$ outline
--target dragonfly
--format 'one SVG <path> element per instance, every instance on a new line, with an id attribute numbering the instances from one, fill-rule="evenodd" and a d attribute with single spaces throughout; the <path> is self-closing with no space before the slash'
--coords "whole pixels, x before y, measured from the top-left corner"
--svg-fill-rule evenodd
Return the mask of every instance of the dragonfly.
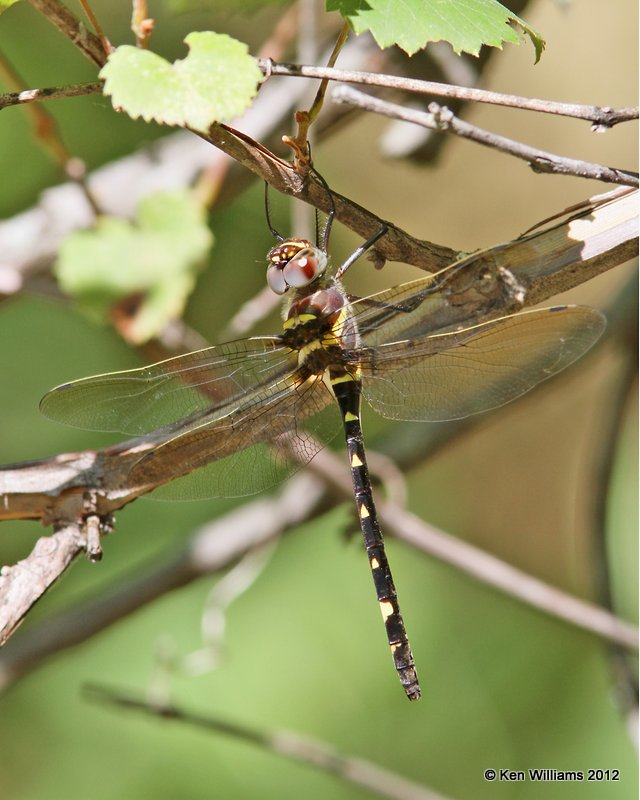
<path id="1" fill-rule="evenodd" d="M 274 335 L 246 338 L 188 353 L 145 367 L 84 378 L 53 388 L 40 402 L 46 417 L 81 428 L 153 437 L 152 443 L 132 465 L 127 479 L 131 484 L 169 489 L 169 497 L 245 496 L 273 486 L 311 459 L 343 427 L 357 515 L 395 669 L 408 700 L 418 700 L 421 690 L 379 523 L 367 463 L 361 419 L 361 397 L 380 415 L 394 420 L 439 421 L 459 419 L 506 404 L 570 365 L 592 346 L 605 328 L 604 315 L 589 307 L 566 305 L 524 311 L 471 324 L 463 303 L 456 302 L 465 262 L 360 299 L 349 296 L 340 280 L 346 269 L 388 232 L 384 225 L 332 274 L 329 266 L 328 243 L 335 210 L 333 199 L 322 239 L 316 229 L 316 241 L 281 236 L 266 218 L 277 243 L 267 255 L 267 283 L 275 293 L 285 297 L 282 329 Z"/>

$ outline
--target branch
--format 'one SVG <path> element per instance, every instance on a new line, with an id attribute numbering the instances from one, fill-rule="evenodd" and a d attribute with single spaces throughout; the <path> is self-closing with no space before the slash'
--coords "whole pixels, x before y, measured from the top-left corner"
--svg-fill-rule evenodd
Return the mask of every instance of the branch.
<path id="1" fill-rule="evenodd" d="M 75 84 L 59 87 L 52 87 L 28 89 L 17 92 L 11 92 L 0 95 L 0 110 L 9 106 L 47 100 L 81 96 L 91 94 L 102 93 L 103 86 L 102 82 L 91 82 L 87 83 Z"/>
<path id="2" fill-rule="evenodd" d="M 311 463 L 309 470 L 323 477 L 322 481 L 306 472 L 290 480 L 277 497 L 257 499 L 196 531 L 185 548 L 166 560 L 159 561 L 143 573 L 138 569 L 132 578 L 95 598 L 53 615 L 33 626 L 0 652 L 0 692 L 54 654 L 84 642 L 100 631 L 159 597 L 203 576 L 225 571 L 248 551 L 265 544 L 326 509 L 322 503 L 326 484 L 334 487 L 339 494 L 335 502 L 352 496 L 350 479 L 343 460 L 324 449 Z M 377 506 L 386 527 L 396 538 L 450 565 L 467 575 L 549 615 L 631 650 L 637 649 L 637 630 L 610 612 L 559 590 L 491 555 L 427 524 L 395 503 L 378 501 Z"/>
<path id="3" fill-rule="evenodd" d="M 69 524 L 49 536 L 40 538 L 29 556 L 11 567 L 5 565 L 0 572 L 0 647 L 13 634 L 35 602 L 39 599 L 64 572 L 79 553 L 84 549 L 85 541 L 77 525 Z"/>
<path id="4" fill-rule="evenodd" d="M 138 569 L 130 579 L 121 581 L 116 587 L 76 606 L 48 617 L 44 622 L 33 626 L 0 652 L 0 692 L 34 668 L 50 655 L 81 643 L 120 619 L 168 592 L 186 585 L 200 577 L 225 571 L 249 551 L 264 545 L 317 514 L 326 489 L 316 478 L 304 473 L 289 480 L 276 496 L 256 499 L 195 531 L 183 549 L 166 559 L 160 559 L 145 571 Z M 0 577 L 0 618 L 5 614 L 5 587 Z M 31 604 L 43 593 L 33 588 Z M 9 622 L 19 615 L 13 612 Z M 6 622 L 0 619 L 0 631 Z"/>
<path id="5" fill-rule="evenodd" d="M 199 134 L 203 138 L 233 158 L 281 193 L 297 198 L 327 213 L 335 206 L 337 219 L 364 239 L 370 238 L 385 223 L 389 231 L 375 248 L 384 259 L 412 264 L 434 272 L 442 268 L 456 258 L 457 252 L 453 249 L 415 238 L 392 223 L 385 221 L 363 207 L 339 194 L 332 192 L 333 204 L 327 193 L 325 186 L 310 173 L 306 182 L 295 172 L 291 164 L 282 160 L 242 133 L 223 124 L 214 124 L 207 135 Z"/>
<path id="6" fill-rule="evenodd" d="M 106 54 L 100 38 L 86 28 L 84 24 L 65 6 L 57 0 L 28 0 L 32 6 L 42 14 L 56 27 L 90 60 L 97 66 L 102 67 L 106 62 Z"/>
<path id="7" fill-rule="evenodd" d="M 464 574 L 540 611 L 574 625 L 630 650 L 638 650 L 638 628 L 620 619 L 608 610 L 564 592 L 486 552 L 429 525 L 416 516 L 392 502 L 377 500 L 376 505 L 384 527 L 398 539 L 435 558 L 454 567 Z M 344 497 L 352 496 L 351 480 L 342 460 L 325 448 L 310 462 L 309 469 L 322 477 L 327 484 L 339 490 Z"/>
<path id="8" fill-rule="evenodd" d="M 97 504 L 89 510 L 105 513 L 133 500 L 143 489 L 125 488 L 130 459 L 140 457 L 140 439 L 104 451 L 69 454 L 40 462 L 31 462 L 0 470 L 0 518 L 40 518 L 46 525 L 56 520 L 86 518 L 86 491 L 93 490 Z M 176 561 L 156 569 L 149 578 L 136 576 L 131 586 L 124 587 L 106 601 L 98 600 L 95 608 L 85 603 L 79 611 L 72 611 L 70 621 L 57 623 L 56 619 L 48 618 L 43 630 L 32 629 L 35 640 L 21 638 L 18 648 L 25 647 L 26 655 L 21 649 L 5 651 L 0 663 L 9 677 L 28 669 L 51 651 L 82 640 L 113 620 L 113 608 L 117 617 L 188 579 L 189 574 L 202 574 L 198 569 L 184 568 L 192 559 L 181 554 Z M 616 190 L 617 199 L 603 205 L 588 217 L 573 220 L 511 244 L 525 246 L 520 254 L 525 276 L 530 267 L 539 264 L 547 237 L 564 239 L 572 226 L 582 225 L 583 246 L 578 244 L 577 253 L 584 251 L 586 260 L 580 267 L 566 262 L 567 255 L 559 256 L 555 265 L 556 273 L 547 276 L 560 287 L 569 283 L 573 285 L 592 272 L 590 266 L 598 262 L 611 264 L 606 253 L 599 253 L 613 244 L 602 227 L 606 215 L 617 219 L 616 234 L 630 231 L 613 212 L 622 204 L 626 207 L 636 194 L 627 190 Z M 438 440 L 426 442 L 427 452 L 432 453 L 449 438 L 468 428 L 472 421 L 466 420 L 459 424 L 438 426 Z M 402 468 L 409 468 L 418 457 L 414 446 L 419 439 L 414 432 L 402 451 L 397 449 L 398 437 L 393 438 L 396 449 L 394 457 Z M 225 533 L 219 545 L 193 544 L 193 550 L 221 547 L 226 554 L 231 542 L 243 546 L 245 534 L 235 532 L 233 537 L 228 537 L 228 526 L 240 527 L 230 520 L 220 523 Z M 589 608 L 578 613 L 575 622 L 607 636 L 607 630 L 615 630 L 615 624 L 606 616 L 591 626 L 580 619 L 592 617 Z M 14 620 L 39 598 L 40 586 L 35 586 L 31 597 L 5 623 L 9 632 L 15 628 Z M 287 513 L 281 508 L 265 511 L 263 506 L 253 504 L 246 509 L 260 508 L 257 519 L 287 519 Z M 621 326 L 626 330 L 628 323 L 620 315 L 617 303 L 610 328 L 617 340 Z M 525 295 L 525 301 L 537 302 L 544 297 L 544 280 Z M 248 533 L 261 530 L 252 516 Z M 549 603 L 542 592 L 544 609 L 552 613 Z M 632 203 L 626 214 L 635 223 Z M 564 618 L 573 620 L 570 604 Z M 628 645 L 629 629 L 621 637 Z M 306 489 L 295 496 L 307 497 L 309 493 Z M 222 568 L 219 561 L 213 561 L 213 568 Z M 580 241 L 574 232 L 573 246 Z M 479 271 L 486 279 L 486 266 Z M 420 458 L 424 458 L 425 448 L 421 447 Z M 489 254 L 485 252 L 479 255 L 485 260 Z M 475 559 L 472 553 L 468 560 L 471 564 Z M 447 561 L 455 564 L 455 555 Z M 171 465 L 165 467 L 170 476 Z M 402 539 L 402 529 L 396 533 Z M 447 550 L 446 540 L 441 547 Z M 594 236 L 586 234 L 590 228 Z M 3 590 L 0 582 L 0 599 Z"/>
<path id="9" fill-rule="evenodd" d="M 637 253 L 638 221 L 636 211 L 637 193 L 624 189 L 597 197 L 570 211 L 568 218 L 516 240 L 480 252 L 452 264 L 442 279 L 446 287 L 449 306 L 458 318 L 478 324 L 538 303 L 556 293 L 567 290 L 628 259 Z M 82 520 L 86 514 L 84 495 L 87 491 L 98 491 L 96 513 L 103 518 L 164 482 L 189 471 L 189 447 L 185 447 L 180 462 L 163 463 L 160 457 L 152 478 L 148 473 L 139 485 L 130 485 L 129 472 L 144 452 L 158 445 L 170 434 L 158 432 L 103 450 L 67 454 L 51 459 L 10 466 L 0 471 L 0 519 L 40 519 L 46 524 Z M 224 432 L 216 431 L 216 459 L 230 454 Z M 194 446 L 203 447 L 202 438 L 194 434 Z"/>
<path id="10" fill-rule="evenodd" d="M 332 94 L 333 101 L 416 124 L 429 129 L 457 135 L 483 145 L 494 148 L 528 162 L 534 171 L 548 173 L 570 175 L 638 188 L 639 183 L 637 174 L 623 170 L 556 155 L 491 132 L 459 119 L 448 109 L 435 103 L 428 104 L 429 113 L 419 111 L 385 101 L 350 87 L 343 86 L 335 89 Z"/>
<path id="11" fill-rule="evenodd" d="M 218 170 L 227 161 L 225 152 L 233 158 L 242 157 L 242 163 L 255 174 L 292 195 L 305 199 L 301 182 L 289 166 L 256 142 L 270 137 L 276 129 L 282 126 L 307 89 L 303 81 L 294 85 L 270 83 L 262 86 L 252 107 L 239 122 L 245 133 L 214 125 L 210 137 L 194 139 L 193 135 L 183 131 L 163 138 L 147 148 L 93 172 L 87 179 L 88 186 L 103 213 L 132 218 L 137 205 L 149 192 L 163 188 L 190 185 L 202 169 Z M 0 223 L 0 294 L 11 295 L 26 288 L 53 295 L 58 291 L 46 276 L 47 268 L 55 257 L 64 238 L 70 231 L 92 225 L 95 214 L 76 185 L 68 183 L 46 190 L 39 205 Z M 396 256 L 435 272 L 455 259 L 459 251 L 410 236 L 393 225 L 394 246 L 390 248 L 388 258 Z M 381 226 L 380 218 L 341 196 L 339 202 L 339 218 L 366 239 Z M 225 188 L 225 198 L 245 181 L 245 170 L 239 170 Z M 310 192 L 320 208 L 328 209 L 326 191 L 316 185 Z M 360 48 L 347 43 L 349 59 L 361 57 Z M 210 142 L 220 149 L 211 150 Z"/>
<path id="12" fill-rule="evenodd" d="M 85 688 L 88 698 L 114 707 L 137 711 L 147 715 L 188 725 L 204 730 L 225 735 L 253 745 L 273 754 L 323 771 L 338 777 L 347 783 L 362 787 L 379 796 L 391 800 L 447 800 L 444 796 L 382 768 L 367 760 L 343 755 L 327 744 L 290 731 L 282 730 L 263 731 L 216 717 L 188 712 L 168 704 L 153 704 L 121 691 L 101 686 L 91 685 Z"/>
<path id="13" fill-rule="evenodd" d="M 374 73 L 333 68 L 309 66 L 286 63 L 276 63 L 268 59 L 259 59 L 260 66 L 265 75 L 314 78 L 397 89 L 414 93 L 432 95 L 552 114 L 580 119 L 592 122 L 595 128 L 609 128 L 619 123 L 637 119 L 639 115 L 639 107 L 616 108 L 564 103 L 495 92 L 480 89 Z"/>

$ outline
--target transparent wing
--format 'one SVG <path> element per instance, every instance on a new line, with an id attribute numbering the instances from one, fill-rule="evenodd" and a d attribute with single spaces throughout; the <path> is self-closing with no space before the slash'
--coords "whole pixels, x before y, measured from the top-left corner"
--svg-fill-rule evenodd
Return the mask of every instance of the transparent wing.
<path id="1" fill-rule="evenodd" d="M 433 275 L 423 277 L 351 302 L 350 310 L 356 321 L 363 343 L 371 347 L 390 342 L 421 337 L 429 334 L 442 333 L 471 323 L 468 310 L 464 304 L 452 303 L 447 285 L 461 273 L 463 265 L 454 264 Z M 458 295 L 462 291 L 457 284 Z"/>
<path id="2" fill-rule="evenodd" d="M 605 317 L 594 309 L 576 306 L 560 306 L 524 312 L 456 331 L 415 337 L 354 351 L 351 357 L 362 366 L 364 395 L 372 407 L 383 416 L 394 419 L 431 421 L 458 419 L 500 406 L 511 401 L 570 365 L 593 345 L 605 328 Z"/>
<path id="3" fill-rule="evenodd" d="M 207 348 L 137 369 L 92 376 L 56 387 L 44 396 L 40 404 L 41 413 L 50 418 L 79 428 L 139 435 L 172 425 L 199 425 L 202 417 L 236 404 L 249 392 L 258 393 L 295 369 L 297 359 L 273 337 L 256 337 Z"/>
<path id="4" fill-rule="evenodd" d="M 172 480 L 153 494 L 169 499 L 192 499 L 216 496 L 238 496 L 255 493 L 279 482 L 312 458 L 319 449 L 334 436 L 340 421 L 335 407 L 319 414 L 333 399 L 321 379 L 313 377 L 303 381 L 297 371 L 297 355 L 281 345 L 278 337 L 257 337 L 204 349 L 142 368 L 88 377 L 53 389 L 41 401 L 41 411 L 50 418 L 82 428 L 138 435 L 154 433 L 160 442 L 134 464 L 127 479 L 135 486 Z"/>
<path id="5" fill-rule="evenodd" d="M 190 426 L 145 454 L 131 469 L 129 477 L 133 485 L 145 485 L 180 476 L 153 493 L 161 499 L 197 499 L 214 496 L 241 496 L 257 492 L 276 484 L 308 462 L 335 434 L 340 425 L 338 413 L 329 391 L 320 377 L 316 376 L 298 384 L 292 377 L 277 383 L 261 393 L 254 393 L 237 407 L 222 415 L 213 413 L 208 420 L 196 426 Z"/>

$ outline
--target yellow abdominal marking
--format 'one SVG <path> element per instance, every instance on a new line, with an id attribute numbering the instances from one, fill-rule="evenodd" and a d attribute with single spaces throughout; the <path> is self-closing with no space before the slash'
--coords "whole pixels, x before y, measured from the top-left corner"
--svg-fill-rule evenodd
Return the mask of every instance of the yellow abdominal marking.
<path id="1" fill-rule="evenodd" d="M 351 466 L 354 467 L 359 467 L 363 466 L 363 462 L 360 459 L 357 454 L 354 453 L 351 460 Z"/>
<path id="2" fill-rule="evenodd" d="M 365 505 L 361 504 L 359 508 L 359 515 L 361 519 L 364 519 L 369 517 L 370 515 Z"/>
<path id="3" fill-rule="evenodd" d="M 385 622 L 394 612 L 393 605 L 388 601 L 380 601 L 379 604 L 383 619 Z"/>
<path id="4" fill-rule="evenodd" d="M 358 420 L 358 416 L 350 412 L 347 412 L 344 416 L 344 420 L 347 422 L 356 421 Z"/>
<path id="5" fill-rule="evenodd" d="M 348 373 L 346 373 L 338 377 L 331 379 L 331 384 L 335 384 L 352 381 L 354 380 L 353 376 Z"/>
<path id="6" fill-rule="evenodd" d="M 370 562 L 371 568 L 371 569 L 375 569 L 379 568 L 380 565 L 378 560 L 376 559 L 378 558 L 373 557 Z"/>

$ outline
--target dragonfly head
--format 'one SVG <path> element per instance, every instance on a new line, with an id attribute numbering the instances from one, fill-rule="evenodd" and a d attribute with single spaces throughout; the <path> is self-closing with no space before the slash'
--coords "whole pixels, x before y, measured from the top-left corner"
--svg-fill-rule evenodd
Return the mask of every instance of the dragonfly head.
<path id="1" fill-rule="evenodd" d="M 309 285 L 325 272 L 328 262 L 327 254 L 307 240 L 294 240 L 286 240 L 269 251 L 268 255 L 267 282 L 273 292 L 282 295 L 290 288 L 301 288 Z"/>

